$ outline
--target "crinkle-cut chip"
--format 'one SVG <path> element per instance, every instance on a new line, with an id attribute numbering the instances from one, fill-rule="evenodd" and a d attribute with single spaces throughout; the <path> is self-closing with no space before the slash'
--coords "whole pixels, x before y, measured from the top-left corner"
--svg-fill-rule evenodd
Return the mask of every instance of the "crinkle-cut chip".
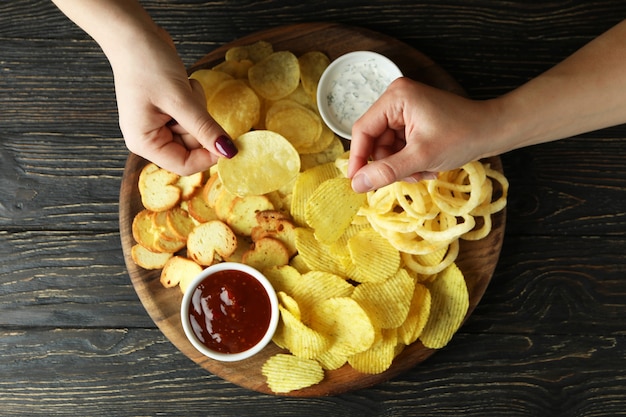
<path id="1" fill-rule="evenodd" d="M 309 359 L 314 359 L 325 351 L 329 343 L 328 338 L 304 324 L 298 317 L 285 307 L 280 304 L 279 308 L 284 326 L 283 328 L 282 339 L 286 348 L 296 356 Z"/>
<path id="2" fill-rule="evenodd" d="M 431 296 L 431 308 L 429 318 L 419 338 L 426 347 L 436 349 L 442 348 L 448 343 L 459 328 L 463 321 L 467 313 L 469 306 L 469 296 L 467 286 L 463 275 L 459 268 L 454 263 L 438 274 L 438 275 L 429 288 Z"/>
<path id="3" fill-rule="evenodd" d="M 252 229 L 258 225 L 256 215 L 257 213 L 268 210 L 273 210 L 274 207 L 270 200 L 264 195 L 248 195 L 250 196 L 236 197 L 232 203 L 226 219 L 227 224 L 232 228 L 234 232 L 242 235 L 249 236 L 252 234 Z"/>
<path id="4" fill-rule="evenodd" d="M 314 153 L 301 154 L 301 170 L 305 171 L 316 166 L 335 161 L 344 151 L 344 147 L 339 137 L 333 134 L 330 142 L 326 148 L 318 152 Z"/>
<path id="5" fill-rule="evenodd" d="M 455 261 L 459 252 L 459 244 L 458 240 L 454 240 L 446 247 L 441 248 L 429 254 L 415 255 L 403 252 L 401 254 L 402 260 L 407 269 L 413 272 L 424 276 L 435 275 L 445 269 Z"/>
<path id="6" fill-rule="evenodd" d="M 315 95 L 317 91 L 317 86 L 320 78 L 325 69 L 330 65 L 330 58 L 321 51 L 311 51 L 304 54 L 299 57 L 301 83 L 305 91 L 312 95 Z"/>
<path id="7" fill-rule="evenodd" d="M 311 269 L 306 263 L 303 258 L 300 254 L 296 254 L 290 261 L 289 265 L 295 269 L 302 274 L 311 271 Z"/>
<path id="8" fill-rule="evenodd" d="M 324 377 L 324 371 L 318 362 L 314 360 L 302 358 L 288 354 L 276 354 L 268 359 L 262 366 L 262 374 L 266 377 L 268 386 L 273 393 L 285 393 L 312 386 L 322 381 Z"/>
<path id="9" fill-rule="evenodd" d="M 279 292 L 284 292 L 291 295 L 295 286 L 299 283 L 302 278 L 302 275 L 299 270 L 289 265 L 281 265 L 268 268 L 263 272 L 272 285 L 275 290 Z"/>
<path id="10" fill-rule="evenodd" d="M 289 252 L 281 242 L 272 238 L 266 237 L 254 242 L 253 243 L 252 248 L 246 251 L 242 257 L 242 262 L 260 271 L 276 266 L 287 265 L 289 261 Z"/>
<path id="11" fill-rule="evenodd" d="M 339 275 L 343 275 L 344 269 L 335 256 L 330 252 L 328 247 L 320 243 L 316 238 L 312 230 L 307 228 L 295 228 L 295 241 L 299 256 L 307 266 L 309 270 L 316 271 L 323 271 L 333 273 Z"/>
<path id="12" fill-rule="evenodd" d="M 260 102 L 258 97 L 254 91 L 242 80 L 230 80 L 222 83 L 207 103 L 207 109 L 210 114 L 224 129 L 232 138 L 236 138 L 250 130 L 253 125 L 257 123 L 260 116 Z"/>
<path id="13" fill-rule="evenodd" d="M 190 258 L 200 264 L 207 266 L 212 264 L 215 257 L 215 253 L 222 257 L 228 257 L 237 249 L 237 237 L 230 227 L 224 223 L 218 220 L 213 220 L 196 226 L 189 235 L 187 241 L 187 247 Z"/>
<path id="14" fill-rule="evenodd" d="M 340 173 L 333 163 L 329 162 L 309 169 L 298 174 L 294 183 L 291 204 L 291 214 L 298 226 L 306 226 L 305 211 L 306 203 L 310 197 L 321 183 L 329 179 L 338 177 Z"/>
<path id="15" fill-rule="evenodd" d="M 413 295 L 409 312 L 405 321 L 398 328 L 398 337 L 401 342 L 406 345 L 409 345 L 416 341 L 419 337 L 428 320 L 431 306 L 431 299 L 430 292 L 427 287 L 417 282 Z"/>
<path id="16" fill-rule="evenodd" d="M 300 69 L 297 57 L 292 52 L 286 51 L 281 51 L 273 53 L 251 67 L 248 73 L 250 84 L 255 91 L 264 98 L 271 100 L 279 100 L 285 97 L 295 90 L 298 86 L 300 81 Z"/>
<path id="17" fill-rule="evenodd" d="M 154 211 L 163 211 L 173 207 L 179 203 L 182 192 L 180 188 L 175 185 L 179 178 L 179 175 L 158 167 L 152 163 L 148 163 L 140 173 L 138 181 L 138 187 L 142 203 L 145 208 Z"/>
<path id="18" fill-rule="evenodd" d="M 348 358 L 348 362 L 353 369 L 359 372 L 370 374 L 379 374 L 389 369 L 396 355 L 396 347 L 398 340 L 397 329 L 381 329 L 382 336 L 369 349 L 363 352 L 357 353 Z"/>
<path id="19" fill-rule="evenodd" d="M 220 158 L 217 163 L 219 175 L 224 187 L 234 194 L 240 196 L 266 194 L 279 189 L 291 181 L 298 173 L 300 169 L 300 162 L 299 155 L 293 146 L 282 136 L 274 132 L 264 130 L 260 131 L 251 131 L 240 136 L 234 141 L 239 151 L 233 158 Z"/>
<path id="20" fill-rule="evenodd" d="M 349 278 L 353 279 L 356 277 L 355 266 L 352 260 L 348 243 L 351 238 L 360 232 L 366 229 L 372 230 L 369 224 L 356 224 L 352 223 L 346 230 L 339 239 L 332 244 L 328 246 L 328 249 L 338 264 L 342 265 L 343 269 Z"/>
<path id="21" fill-rule="evenodd" d="M 234 78 L 229 74 L 223 72 L 210 69 L 201 69 L 193 72 L 189 77 L 190 79 L 194 79 L 198 81 L 202 87 L 205 94 L 205 98 L 207 102 L 211 99 L 213 95 L 217 90 L 219 85 L 226 81 L 232 80 Z"/>
<path id="22" fill-rule="evenodd" d="M 291 294 L 301 307 L 302 317 L 303 322 L 309 324 L 310 313 L 315 305 L 329 298 L 338 297 L 349 297 L 354 290 L 354 286 L 339 276 L 331 273 L 320 271 L 311 271 L 301 275 L 301 279 L 294 287 Z"/>
<path id="23" fill-rule="evenodd" d="M 184 200 L 191 198 L 202 185 L 204 178 L 203 172 L 199 172 L 197 173 L 185 176 L 180 176 L 178 180 L 175 185 L 181 189 L 181 199 Z"/>
<path id="24" fill-rule="evenodd" d="M 360 305 L 354 299 L 347 297 L 335 297 L 319 302 L 312 307 L 309 326 L 329 338 L 330 342 L 328 349 L 318 358 L 327 369 L 333 369 L 337 365 L 342 366 L 341 361 L 345 361 L 350 356 L 368 349 L 373 345 L 376 335 L 375 329 L 368 315 Z"/>
<path id="25" fill-rule="evenodd" d="M 189 282 L 194 278 L 202 271 L 202 267 L 190 259 L 179 256 L 174 256 L 169 259 L 162 269 L 160 277 L 160 282 L 164 287 L 169 288 L 179 285 L 183 294 Z"/>
<path id="26" fill-rule="evenodd" d="M 254 62 L 248 59 L 242 59 L 244 60 L 232 61 L 224 61 L 214 67 L 213 66 L 213 70 L 220 71 L 226 73 L 230 75 L 236 79 L 247 79 L 248 72 L 249 68 L 253 66 Z"/>
<path id="27" fill-rule="evenodd" d="M 321 242 L 327 244 L 331 244 L 337 240 L 349 226 L 359 209 L 366 202 L 366 194 L 353 192 L 350 178 L 334 178 L 325 181 L 315 190 L 308 200 L 305 207 L 305 218 L 308 225 L 314 229 L 315 237 Z"/>
<path id="28" fill-rule="evenodd" d="M 225 52 L 225 61 L 234 61 L 249 60 L 256 63 L 273 53 L 273 45 L 266 41 L 261 40 L 251 44 L 231 47 Z"/>
<path id="29" fill-rule="evenodd" d="M 162 269 L 166 262 L 174 255 L 171 253 L 160 253 L 154 252 L 150 250 L 139 244 L 134 244 L 131 249 L 131 256 L 134 262 L 139 266 L 145 269 L 151 270 L 158 269 Z"/>
<path id="30" fill-rule="evenodd" d="M 395 275 L 383 282 L 369 282 L 358 285 L 352 294 L 352 298 L 358 302 L 369 315 L 374 325 L 379 328 L 394 328 L 399 326 L 405 321 L 409 311 L 415 286 L 415 282 L 404 269 L 399 269 Z"/>
<path id="31" fill-rule="evenodd" d="M 348 240 L 348 246 L 352 262 L 355 267 L 355 275 L 354 279 L 360 282 L 381 282 L 394 275 L 400 266 L 401 257 L 400 252 L 389 243 L 388 240 L 372 229 L 366 229 L 359 232 Z"/>
<path id="32" fill-rule="evenodd" d="M 300 307 L 296 300 L 287 293 L 283 291 L 276 291 L 280 307 L 283 308 L 290 313 L 293 317 L 299 321 L 301 321 L 301 312 Z"/>
<path id="33" fill-rule="evenodd" d="M 323 124 L 320 117 L 314 112 L 295 102 L 290 102 L 292 103 L 289 107 L 285 107 L 280 110 L 272 112 L 271 109 L 267 112 L 265 125 L 267 129 L 278 133 L 291 142 L 298 152 L 313 146 L 319 139 L 322 133 L 322 128 Z"/>

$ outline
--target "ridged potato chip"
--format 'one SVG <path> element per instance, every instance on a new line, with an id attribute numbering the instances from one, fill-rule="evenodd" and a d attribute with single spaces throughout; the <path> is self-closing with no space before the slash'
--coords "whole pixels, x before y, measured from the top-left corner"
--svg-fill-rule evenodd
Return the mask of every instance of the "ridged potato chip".
<path id="1" fill-rule="evenodd" d="M 394 276 L 383 282 L 373 282 L 363 283 L 357 286 L 352 294 L 352 298 L 358 302 L 368 314 L 373 324 L 379 328 L 394 328 L 399 326 L 406 320 L 410 307 L 413 296 L 415 286 L 415 282 L 404 269 L 399 269 Z"/>
<path id="2" fill-rule="evenodd" d="M 355 287 L 339 276 L 331 273 L 319 271 L 312 271 L 302 275 L 301 280 L 297 283 L 293 289 L 292 296 L 297 302 L 301 309 L 303 322 L 309 324 L 310 315 L 314 306 L 330 298 L 337 297 L 349 297 L 352 293 Z"/>
<path id="3" fill-rule="evenodd" d="M 381 282 L 386 280 L 398 271 L 401 259 L 399 251 L 389 243 L 389 241 L 371 228 L 367 228 L 360 231 L 349 239 L 347 243 L 350 255 L 351 261 L 354 266 L 354 276 L 350 277 L 360 282 Z"/>
<path id="4" fill-rule="evenodd" d="M 300 170 L 300 160 L 297 151 L 285 138 L 275 132 L 267 131 L 251 131 L 240 136 L 234 141 L 239 151 L 233 158 L 220 158 L 217 165 L 220 178 L 225 188 L 235 195 L 241 196 L 266 194 L 279 189 L 294 178 Z"/>
<path id="5" fill-rule="evenodd" d="M 398 328 L 398 337 L 399 341 L 408 346 L 417 340 L 420 336 L 429 318 L 431 305 L 431 299 L 430 292 L 427 287 L 421 284 L 417 283 L 415 287 L 407 317 L 405 321 Z"/>
<path id="6" fill-rule="evenodd" d="M 430 316 L 427 323 L 420 336 L 420 339 L 425 346 L 430 348 L 437 349 L 444 347 L 450 340 L 462 323 L 469 307 L 469 296 L 464 276 L 456 264 L 452 264 L 438 275 L 429 288 L 431 295 L 431 307 Z"/>
<path id="7" fill-rule="evenodd" d="M 324 376 L 324 371 L 317 361 L 298 357 L 293 355 L 285 354 L 278 354 L 269 358 L 262 367 L 262 374 L 266 377 L 268 386 L 274 393 L 285 393 L 314 385 L 323 380 Z"/>
<path id="8" fill-rule="evenodd" d="M 346 297 L 338 297 L 328 299 L 314 305 L 312 310 L 310 327 L 331 339 L 329 347 L 318 359 L 326 369 L 336 369 L 345 363 L 348 357 L 368 349 L 373 345 L 376 335 L 375 329 L 368 315 L 360 305 L 354 299 Z"/>
<path id="9" fill-rule="evenodd" d="M 291 212 L 292 216 L 298 225 L 303 226 L 307 224 L 305 216 L 305 209 L 307 201 L 321 183 L 329 179 L 338 177 L 340 173 L 332 161 L 324 164 L 313 167 L 299 174 L 296 179 L 293 188 L 291 204 Z"/>
<path id="10" fill-rule="evenodd" d="M 279 51 L 271 54 L 260 61 L 249 69 L 248 76 L 251 86 L 258 94 L 267 99 L 272 100 L 279 100 L 285 97 L 291 93 L 298 87 L 300 80 L 300 69 L 297 57 L 292 52 L 286 51 Z"/>
<path id="11" fill-rule="evenodd" d="M 378 374 L 387 370 L 391 365 L 396 355 L 396 347 L 398 343 L 397 329 L 382 329 L 381 336 L 374 344 L 374 345 L 365 351 L 355 354 L 348 358 L 348 363 L 357 371 L 368 374 Z"/>
<path id="12" fill-rule="evenodd" d="M 289 350 L 294 355 L 303 358 L 310 359 L 314 359 L 326 350 L 329 344 L 329 339 L 325 336 L 307 326 L 291 311 L 282 305 L 279 308 L 283 324 L 282 335 L 282 339 L 285 348 Z"/>
<path id="13" fill-rule="evenodd" d="M 305 218 L 308 225 L 314 229 L 315 237 L 321 242 L 327 244 L 331 244 L 337 240 L 349 226 L 359 209 L 366 200 L 366 195 L 361 193 L 356 193 L 352 188 L 350 178 L 333 178 L 322 183 L 318 187 L 307 201 L 305 208 Z"/>

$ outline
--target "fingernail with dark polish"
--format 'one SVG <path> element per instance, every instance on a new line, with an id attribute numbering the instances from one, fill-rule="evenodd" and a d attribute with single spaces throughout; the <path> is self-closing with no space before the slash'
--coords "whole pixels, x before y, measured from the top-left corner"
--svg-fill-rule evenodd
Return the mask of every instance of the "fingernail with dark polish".
<path id="1" fill-rule="evenodd" d="M 232 140 L 223 134 L 222 136 L 218 137 L 215 144 L 217 150 L 223 155 L 227 158 L 231 158 L 235 156 L 238 152 L 238 150 Z"/>

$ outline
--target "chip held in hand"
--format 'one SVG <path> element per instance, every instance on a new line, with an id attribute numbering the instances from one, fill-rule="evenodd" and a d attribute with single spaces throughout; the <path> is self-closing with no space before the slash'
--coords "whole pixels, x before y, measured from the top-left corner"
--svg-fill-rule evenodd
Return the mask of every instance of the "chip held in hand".
<path id="1" fill-rule="evenodd" d="M 225 188 L 236 196 L 263 195 L 279 189 L 293 180 L 300 170 L 300 158 L 298 153 L 291 143 L 281 135 L 267 130 L 256 130 L 245 133 L 234 140 L 239 152 L 232 159 L 220 158 L 217 164 L 217 170 L 220 178 Z"/>

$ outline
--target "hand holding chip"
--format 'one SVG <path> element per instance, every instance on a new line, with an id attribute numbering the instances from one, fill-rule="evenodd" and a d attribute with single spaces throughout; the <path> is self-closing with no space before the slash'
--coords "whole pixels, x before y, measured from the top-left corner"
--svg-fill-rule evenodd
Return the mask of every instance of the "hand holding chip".
<path id="1" fill-rule="evenodd" d="M 348 175 L 353 179 L 352 184 L 355 191 L 362 192 L 376 189 L 402 179 L 413 181 L 433 177 L 435 173 L 456 168 L 476 159 L 494 154 L 491 144 L 483 134 L 488 126 L 493 127 L 489 102 L 478 102 L 413 81 L 407 78 L 400 78 L 393 82 L 382 96 L 353 126 Z M 373 162 L 368 163 L 371 157 Z"/>

